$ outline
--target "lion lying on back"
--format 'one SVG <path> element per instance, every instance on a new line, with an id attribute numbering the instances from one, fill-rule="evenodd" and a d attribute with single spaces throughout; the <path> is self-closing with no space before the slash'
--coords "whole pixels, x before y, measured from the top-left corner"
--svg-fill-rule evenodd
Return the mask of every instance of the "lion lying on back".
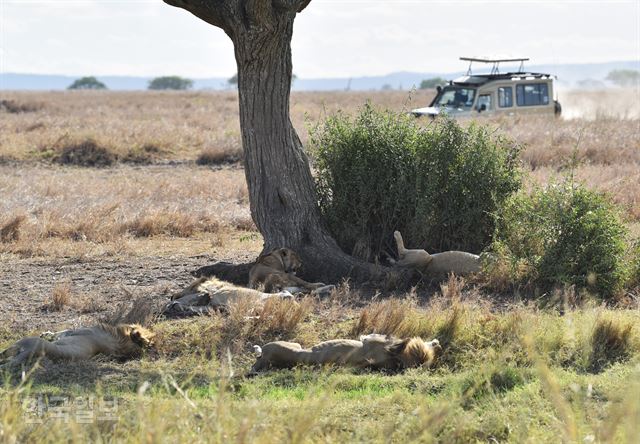
<path id="1" fill-rule="evenodd" d="M 317 365 L 331 364 L 356 367 L 368 367 L 377 369 L 398 370 L 413 367 L 433 365 L 443 351 L 437 339 L 428 342 L 416 337 L 408 339 L 400 339 L 378 334 L 371 334 L 366 336 L 361 336 L 359 340 L 341 339 L 326 341 L 316 345 L 310 349 L 303 349 L 300 344 L 291 342 L 279 341 L 269 343 L 263 346 L 254 346 L 257 359 L 250 372 L 252 374 L 271 368 L 290 368 L 298 364 Z"/>
<path id="2" fill-rule="evenodd" d="M 284 290 L 290 288 L 299 288 L 307 292 L 311 292 L 325 287 L 325 283 L 309 283 L 298 277 L 295 274 L 302 264 L 300 257 L 296 252 L 288 248 L 277 248 L 265 254 L 261 254 L 256 261 L 255 265 L 251 269 L 249 275 L 249 286 L 256 289 L 260 284 L 264 284 L 264 291 L 268 293 Z"/>
<path id="3" fill-rule="evenodd" d="M 118 359 L 126 359 L 139 356 L 143 349 L 153 345 L 154 333 L 136 324 L 120 324 L 116 326 L 105 324 L 100 324 L 93 327 L 68 330 L 52 334 L 52 342 L 38 337 L 28 337 L 18 341 L 0 354 L 0 362 L 2 367 L 12 367 L 24 364 L 35 359 L 46 357 L 53 360 L 87 360 L 98 354 L 102 354 L 114 357 Z"/>
<path id="4" fill-rule="evenodd" d="M 406 249 L 400 232 L 395 230 L 394 235 L 397 246 L 399 260 L 394 264 L 404 267 L 412 268 L 424 273 L 441 276 L 451 273 L 458 275 L 463 275 L 482 271 L 481 257 L 471 253 L 459 251 L 447 251 L 439 253 L 431 254 L 422 249 Z"/>

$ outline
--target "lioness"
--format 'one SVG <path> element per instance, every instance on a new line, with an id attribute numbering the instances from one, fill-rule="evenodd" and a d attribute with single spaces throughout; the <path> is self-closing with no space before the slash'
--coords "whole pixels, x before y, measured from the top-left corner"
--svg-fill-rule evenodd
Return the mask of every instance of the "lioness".
<path id="1" fill-rule="evenodd" d="M 256 288 L 263 283 L 265 292 L 269 293 L 282 290 L 289 287 L 298 287 L 310 291 L 324 287 L 325 283 L 309 283 L 295 276 L 296 271 L 301 267 L 302 263 L 298 254 L 294 251 L 288 248 L 277 248 L 265 254 L 261 254 L 256 261 L 255 265 L 251 269 L 249 275 L 249 287 Z"/>
<path id="2" fill-rule="evenodd" d="M 149 330 L 136 324 L 120 324 L 115 326 L 106 324 L 100 324 L 94 327 L 63 331 L 51 335 L 52 342 L 38 337 L 28 337 L 20 340 L 0 353 L 0 361 L 2 367 L 11 367 L 23 364 L 41 357 L 45 357 L 55 360 L 87 360 L 98 354 L 103 354 L 120 359 L 126 359 L 139 356 L 142 350 L 152 345 L 155 334 Z"/>
<path id="3" fill-rule="evenodd" d="M 300 344 L 291 342 L 279 341 L 268 343 L 262 347 L 255 345 L 254 349 L 257 359 L 251 370 L 251 375 L 269 368 L 290 368 L 298 364 L 313 364 L 318 365 L 331 364 L 356 367 L 369 367 L 378 369 L 397 370 L 424 365 L 431 366 L 442 353 L 442 349 L 437 338 L 427 343 L 417 337 L 406 339 L 400 339 L 378 334 L 363 335 L 359 340 L 341 339 L 326 341 L 316 345 L 310 349 L 303 349 Z"/>
<path id="4" fill-rule="evenodd" d="M 431 254 L 422 249 L 406 249 L 400 232 L 395 230 L 394 235 L 397 246 L 399 260 L 395 264 L 403 267 L 414 268 L 421 272 L 433 275 L 446 275 L 450 273 L 461 275 L 478 272 L 482 270 L 480 256 L 471 253 L 459 251 L 447 251 L 439 253 Z"/>
<path id="5" fill-rule="evenodd" d="M 257 305 L 262 304 L 266 299 L 275 297 L 286 298 L 294 297 L 291 293 L 284 291 L 277 293 L 265 293 L 257 290 L 240 287 L 225 281 L 220 280 L 214 277 L 202 277 L 193 282 L 189 287 L 171 297 L 171 301 L 164 309 L 165 314 L 203 314 L 213 309 L 228 307 L 231 304 L 240 300 L 245 300 L 250 299 Z"/>

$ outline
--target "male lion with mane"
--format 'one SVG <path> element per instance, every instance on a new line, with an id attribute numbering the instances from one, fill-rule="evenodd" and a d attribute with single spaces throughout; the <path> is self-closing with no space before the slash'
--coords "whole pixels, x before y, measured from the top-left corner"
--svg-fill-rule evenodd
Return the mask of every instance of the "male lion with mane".
<path id="1" fill-rule="evenodd" d="M 0 359 L 1 367 L 15 367 L 39 358 L 46 357 L 53 360 L 68 360 L 72 361 L 87 360 L 98 354 L 108 355 L 122 360 L 139 356 L 144 348 L 152 346 L 155 334 L 149 330 L 137 324 L 122 324 L 116 325 L 100 324 L 94 327 L 63 331 L 56 333 L 46 333 L 41 336 L 51 338 L 51 342 L 40 337 L 28 337 L 20 340 L 0 353 Z"/>
<path id="2" fill-rule="evenodd" d="M 326 341 L 318 344 L 309 349 L 303 349 L 301 345 L 297 343 L 281 341 L 271 342 L 262 347 L 255 345 L 254 349 L 257 359 L 249 374 L 254 375 L 258 372 L 271 368 L 291 368 L 298 364 L 317 365 L 325 365 L 329 364 L 365 368 L 365 367 L 384 370 L 400 370 L 413 367 L 433 365 L 443 351 L 437 339 L 427 342 L 418 337 L 403 339 L 377 334 L 363 335 L 360 340 L 340 339 Z"/>

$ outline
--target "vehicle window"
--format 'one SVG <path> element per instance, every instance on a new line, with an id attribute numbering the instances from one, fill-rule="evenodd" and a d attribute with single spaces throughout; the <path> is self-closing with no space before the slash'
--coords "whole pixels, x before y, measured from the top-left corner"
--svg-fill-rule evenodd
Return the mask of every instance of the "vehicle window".
<path id="1" fill-rule="evenodd" d="M 483 94 L 479 96 L 477 105 L 476 106 L 476 110 L 481 110 L 483 104 L 484 105 L 486 110 L 491 110 L 491 95 L 489 94 Z"/>
<path id="2" fill-rule="evenodd" d="M 516 98 L 518 106 L 526 106 L 547 105 L 549 101 L 548 89 L 547 84 L 542 83 L 540 84 L 530 84 L 516 85 Z"/>
<path id="3" fill-rule="evenodd" d="M 458 108 L 471 108 L 475 97 L 475 90 L 470 88 L 445 87 L 442 91 L 435 104 L 440 106 Z"/>
<path id="4" fill-rule="evenodd" d="M 509 107 L 513 107 L 513 89 L 510 87 L 498 87 L 498 106 L 502 108 Z"/>

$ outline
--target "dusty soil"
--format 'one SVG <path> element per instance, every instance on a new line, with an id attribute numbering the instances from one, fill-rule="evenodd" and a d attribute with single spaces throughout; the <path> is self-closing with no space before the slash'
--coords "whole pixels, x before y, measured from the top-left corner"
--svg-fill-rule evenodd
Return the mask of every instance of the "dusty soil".
<path id="1" fill-rule="evenodd" d="M 90 325 L 113 312 L 122 304 L 126 304 L 140 296 L 150 296 L 165 300 L 172 292 L 189 284 L 193 279 L 190 273 L 201 266 L 215 262 L 217 258 L 204 256 L 188 257 L 145 257 L 112 258 L 80 261 L 61 258 L 6 260 L 0 260 L 0 289 L 2 300 L 0 304 L 0 316 L 3 328 L 12 332 L 37 332 Z M 49 308 L 54 287 L 62 283 L 70 285 L 70 301 L 62 310 L 56 311 Z"/>

